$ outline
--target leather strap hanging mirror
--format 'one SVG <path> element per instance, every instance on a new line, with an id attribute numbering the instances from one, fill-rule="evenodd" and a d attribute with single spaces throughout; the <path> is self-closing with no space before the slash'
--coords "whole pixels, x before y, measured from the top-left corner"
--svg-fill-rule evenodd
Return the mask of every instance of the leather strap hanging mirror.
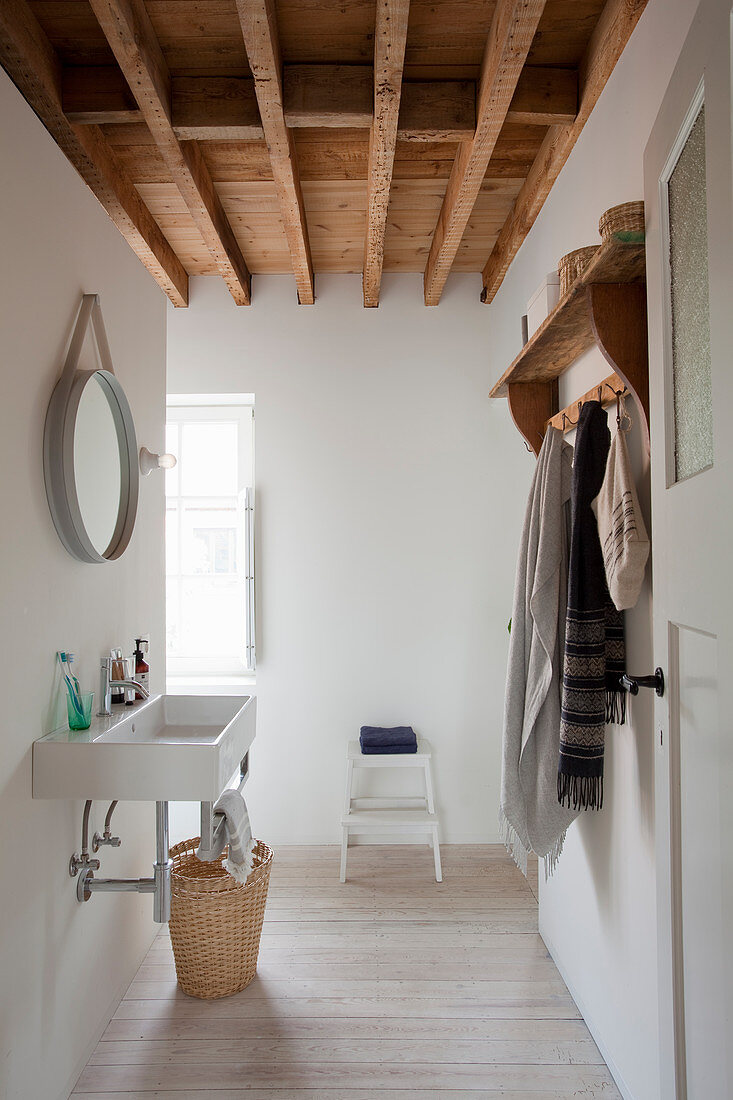
<path id="1" fill-rule="evenodd" d="M 44 474 L 49 507 L 59 537 L 70 554 L 82 562 L 99 563 L 119 558 L 130 542 L 137 512 L 139 481 L 136 435 L 130 406 L 114 371 L 98 295 L 84 294 L 62 372 L 50 400 L 44 429 Z M 100 369 L 80 369 L 79 362 L 87 331 L 93 336 Z"/>

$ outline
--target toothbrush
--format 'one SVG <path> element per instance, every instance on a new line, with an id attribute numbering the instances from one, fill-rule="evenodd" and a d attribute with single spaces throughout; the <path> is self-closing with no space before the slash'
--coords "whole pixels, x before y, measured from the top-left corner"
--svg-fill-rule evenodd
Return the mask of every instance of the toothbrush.
<path id="1" fill-rule="evenodd" d="M 71 671 L 67 664 L 67 654 L 63 651 L 58 651 L 57 656 L 62 675 L 64 679 L 67 689 L 74 705 L 78 708 L 79 704 L 79 695 L 78 682 Z"/>
<path id="2" fill-rule="evenodd" d="M 73 671 L 72 666 L 74 659 L 74 654 L 66 651 L 66 663 L 75 688 L 76 695 L 75 702 L 75 708 L 80 717 L 83 717 L 83 711 L 82 698 L 80 686 L 78 679 Z"/>
<path id="3" fill-rule="evenodd" d="M 66 654 L 62 654 L 62 658 L 66 663 L 71 677 L 74 683 L 77 694 L 80 698 L 81 695 L 79 682 L 73 671 L 72 666 L 74 659 L 74 654 L 69 652 L 64 653 Z"/>
<path id="4" fill-rule="evenodd" d="M 79 718 L 83 718 L 83 713 L 80 696 L 79 684 L 72 672 L 68 662 L 69 654 L 63 651 L 57 651 L 57 657 L 61 671 L 63 677 L 66 685 L 68 694 L 74 708 Z M 70 658 L 73 660 L 73 653 Z"/>
<path id="5" fill-rule="evenodd" d="M 68 676 L 73 685 L 75 696 L 75 705 L 80 713 L 82 709 L 81 698 L 81 694 L 79 682 L 74 673 L 72 667 L 74 657 L 73 653 L 66 652 L 62 655 L 68 671 Z"/>

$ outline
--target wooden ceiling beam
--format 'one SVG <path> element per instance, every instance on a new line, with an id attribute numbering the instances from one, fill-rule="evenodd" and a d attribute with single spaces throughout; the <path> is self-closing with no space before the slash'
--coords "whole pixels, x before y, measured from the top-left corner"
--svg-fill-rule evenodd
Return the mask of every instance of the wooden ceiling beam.
<path id="1" fill-rule="evenodd" d="M 97 127 L 75 126 L 64 114 L 61 97 L 61 66 L 54 50 L 25 0 L 4 0 L 0 6 L 0 62 L 46 128 L 104 208 L 118 229 L 176 307 L 188 304 L 188 276 L 180 261 L 163 235 L 126 172 Z"/>
<path id="2" fill-rule="evenodd" d="M 374 70 L 372 66 L 319 65 L 285 65 L 283 71 L 284 105 L 287 125 L 296 128 L 370 129 L 374 119 Z M 475 129 L 475 83 L 467 81 L 425 81 L 403 82 L 398 117 L 398 139 L 412 141 L 440 141 L 455 142 L 472 136 Z"/>
<path id="3" fill-rule="evenodd" d="M 373 123 L 373 66 L 312 65 L 287 65 L 283 67 L 283 97 L 286 126 L 297 128 L 369 129 Z M 245 77 L 171 76 L 171 112 L 173 129 L 181 140 L 263 140 L 264 135 L 252 78 Z M 476 129 L 475 85 L 473 81 L 403 81 L 398 124 L 398 139 L 409 141 L 461 141 L 471 139 Z M 65 66 L 62 71 L 62 101 L 65 114 L 73 122 L 98 125 L 138 122 L 143 117 L 119 65 L 101 66 Z M 522 70 L 506 119 L 519 124 L 548 126 L 574 123 L 578 107 L 578 75 L 576 70 L 533 66 Z"/>
<path id="4" fill-rule="evenodd" d="M 410 0 L 377 0 L 376 11 L 374 73 L 374 115 L 370 137 L 367 177 L 367 224 L 364 253 L 363 276 L 363 301 L 365 307 L 378 307 L 384 256 L 384 241 L 397 137 Z"/>
<path id="5" fill-rule="evenodd" d="M 647 0 L 607 0 L 590 40 L 579 71 L 579 107 L 577 117 L 571 125 L 557 125 L 550 128 L 518 196 L 512 212 L 503 227 L 483 271 L 482 301 L 488 304 L 493 300 L 515 256 L 534 223 L 551 189 L 560 173 L 644 10 Z"/>
<path id="6" fill-rule="evenodd" d="M 283 101 L 286 124 L 291 127 L 313 127 L 368 128 L 372 125 L 374 80 L 372 66 L 327 64 L 307 65 L 296 64 L 283 66 Z"/>
<path id="7" fill-rule="evenodd" d="M 459 147 L 433 237 L 424 277 L 424 299 L 427 306 L 437 305 L 469 220 L 493 151 L 505 120 L 545 5 L 545 0 L 498 0 L 483 58 L 477 108 L 477 126 L 474 138 Z"/>
<path id="8" fill-rule="evenodd" d="M 321 65 L 285 65 L 283 71 L 283 97 L 286 126 L 293 128 L 370 129 L 373 119 L 374 79 L 372 66 Z M 171 81 L 171 123 L 176 136 L 181 140 L 262 141 L 264 134 L 252 78 L 172 76 Z M 403 84 L 398 123 L 398 140 L 412 141 L 453 142 L 470 139 L 475 131 L 475 85 L 473 81 L 415 81 Z M 119 66 L 65 67 L 62 74 L 64 112 L 71 121 L 96 124 L 118 124 L 142 121 L 142 115 Z M 535 111 L 538 123 L 546 125 L 549 112 L 555 109 L 554 121 L 567 121 L 565 86 L 555 90 L 544 75 L 525 90 L 519 107 L 522 121 L 527 121 Z M 541 70 L 536 72 L 565 75 L 565 70 Z"/>
<path id="9" fill-rule="evenodd" d="M 253 80 L 249 78 L 215 77 L 173 77 L 171 82 L 172 92 L 172 122 L 174 131 L 180 139 L 189 140 L 245 141 L 252 140 L 263 141 L 264 135 Z"/>
<path id="10" fill-rule="evenodd" d="M 300 304 L 313 304 L 315 300 L 313 267 L 304 205 L 292 132 L 288 129 L 284 113 L 281 57 L 274 4 L 274 0 L 236 0 L 245 48 L 254 80 L 254 85 L 277 193 L 283 225 L 290 253 Z"/>
<path id="11" fill-rule="evenodd" d="M 526 66 L 520 75 L 506 118 L 507 122 L 528 125 L 548 126 L 574 123 L 578 110 L 578 71 L 573 69 Z"/>
<path id="12" fill-rule="evenodd" d="M 143 116 L 119 66 L 110 65 L 101 67 L 83 66 L 65 66 L 62 71 L 62 104 L 64 112 L 69 120 L 76 123 L 97 125 L 130 123 L 143 121 Z"/>
<path id="13" fill-rule="evenodd" d="M 144 119 L 200 233 L 237 304 L 246 306 L 251 300 L 251 277 L 210 175 L 195 142 L 181 142 L 173 130 L 171 119 L 171 77 L 143 0 L 90 0 L 91 6 L 139 107 Z"/>
<path id="14" fill-rule="evenodd" d="M 470 140 L 475 132 L 476 122 L 476 87 L 474 81 L 403 81 L 399 112 L 397 136 L 398 140 L 417 142 L 452 142 Z"/>
<path id="15" fill-rule="evenodd" d="M 181 140 L 230 140 L 234 141 L 263 140 L 264 135 L 252 79 L 235 77 L 180 77 L 170 78 L 171 121 L 174 133 Z M 98 124 L 123 124 L 143 121 L 143 117 L 119 65 L 103 66 L 65 66 L 62 71 L 62 99 L 64 111 L 71 122 Z"/>

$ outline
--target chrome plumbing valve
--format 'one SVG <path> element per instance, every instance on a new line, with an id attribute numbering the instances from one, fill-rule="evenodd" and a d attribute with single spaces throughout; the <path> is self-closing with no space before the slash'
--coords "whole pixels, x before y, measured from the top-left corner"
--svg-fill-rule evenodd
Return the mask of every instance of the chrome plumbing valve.
<path id="1" fill-rule="evenodd" d="M 100 866 L 100 861 L 89 857 L 88 853 L 83 853 L 81 856 L 75 853 L 71 857 L 69 863 L 69 876 L 76 877 L 80 871 L 87 870 L 99 870 Z"/>
<path id="2" fill-rule="evenodd" d="M 92 841 L 92 849 L 95 853 L 103 846 L 119 847 L 121 844 L 121 838 L 118 836 L 112 836 L 110 830 L 105 829 L 103 836 L 95 831 Z"/>
<path id="3" fill-rule="evenodd" d="M 92 841 L 92 848 L 95 853 L 103 846 L 119 847 L 121 844 L 121 837 L 111 835 L 111 822 L 112 816 L 117 805 L 117 800 L 113 800 L 110 804 L 105 820 L 104 827 L 104 832 L 100 835 L 98 831 L 95 831 Z"/>

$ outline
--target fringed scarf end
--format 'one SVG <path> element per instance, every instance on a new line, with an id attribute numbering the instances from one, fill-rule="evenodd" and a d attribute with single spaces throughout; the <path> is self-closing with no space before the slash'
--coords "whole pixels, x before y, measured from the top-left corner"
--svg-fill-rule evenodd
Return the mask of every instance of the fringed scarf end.
<path id="1" fill-rule="evenodd" d="M 557 790 L 559 804 L 576 811 L 590 809 L 601 810 L 603 803 L 603 776 L 578 776 L 558 773 Z"/>
<path id="2" fill-rule="evenodd" d="M 499 831 L 501 840 L 517 866 L 526 878 L 528 865 L 528 849 L 508 820 L 502 808 L 499 812 Z"/>
<path id="3" fill-rule="evenodd" d="M 607 689 L 606 694 L 606 724 L 624 725 L 626 721 L 626 692 L 622 689 Z"/>
<path id="4" fill-rule="evenodd" d="M 546 883 L 554 873 L 561 854 L 563 850 L 566 834 L 564 830 L 557 839 L 548 853 L 543 857 L 545 877 Z"/>
<path id="5" fill-rule="evenodd" d="M 528 855 L 530 850 L 524 843 L 506 817 L 502 809 L 499 810 L 499 830 L 501 839 L 520 871 L 527 877 L 528 869 Z M 546 882 L 555 872 L 564 844 L 567 830 L 563 830 L 552 846 L 549 852 L 542 857 Z"/>

